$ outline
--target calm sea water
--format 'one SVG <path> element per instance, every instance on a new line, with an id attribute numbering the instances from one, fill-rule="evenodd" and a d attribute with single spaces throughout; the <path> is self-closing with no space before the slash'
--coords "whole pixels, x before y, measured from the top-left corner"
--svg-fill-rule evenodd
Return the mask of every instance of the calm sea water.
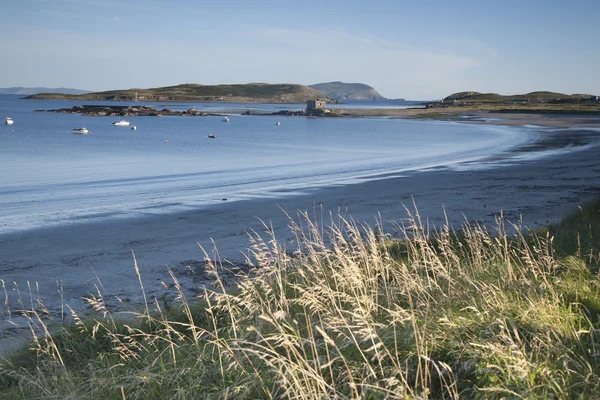
<path id="1" fill-rule="evenodd" d="M 0 117 L 10 116 L 16 123 L 0 127 L 0 233 L 51 225 L 152 213 L 164 213 L 219 203 L 226 197 L 229 201 L 292 194 L 308 187 L 337 184 L 373 178 L 377 175 L 450 165 L 499 153 L 530 139 L 530 135 L 513 128 L 416 121 L 388 118 L 326 118 L 247 116 L 235 115 L 249 109 L 268 112 L 283 109 L 301 109 L 303 105 L 228 104 L 224 103 L 148 104 L 157 108 L 186 109 L 192 107 L 203 110 L 230 114 L 230 122 L 224 122 L 222 117 L 127 117 L 137 130 L 111 125 L 120 118 L 38 112 L 34 110 L 70 107 L 82 102 L 25 100 L 13 95 L 0 95 Z M 87 135 L 72 134 L 70 130 L 84 126 L 92 132 Z M 208 139 L 209 134 L 217 135 L 217 139 Z"/>

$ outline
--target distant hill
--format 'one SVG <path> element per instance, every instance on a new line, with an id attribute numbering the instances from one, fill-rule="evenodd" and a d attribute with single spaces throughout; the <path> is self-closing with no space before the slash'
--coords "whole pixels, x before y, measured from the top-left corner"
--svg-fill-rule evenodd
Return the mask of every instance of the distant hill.
<path id="1" fill-rule="evenodd" d="M 214 101 L 280 103 L 303 103 L 310 99 L 326 97 L 323 93 L 307 86 L 292 84 L 280 84 L 250 83 L 248 84 L 215 85 L 185 84 L 174 86 L 145 89 L 136 89 L 116 90 L 75 95 L 52 93 L 44 93 L 28 96 L 29 99 L 69 99 L 92 100 L 135 101 L 189 101 Z"/>
<path id="2" fill-rule="evenodd" d="M 538 91 L 525 94 L 509 95 L 502 95 L 495 93 L 482 93 L 470 91 L 455 93 L 443 99 L 443 104 L 448 102 L 468 104 L 485 103 L 501 104 L 522 103 L 546 103 L 553 104 L 572 103 L 587 102 L 593 99 L 595 101 L 596 96 L 588 94 L 573 94 L 569 95 L 560 93 L 545 91 Z"/>
<path id="3" fill-rule="evenodd" d="M 49 93 L 74 94 L 82 94 L 89 93 L 89 91 L 69 88 L 57 88 L 35 87 L 12 87 L 8 88 L 0 88 L 0 94 L 9 94 L 30 95 L 42 93 Z"/>
<path id="4" fill-rule="evenodd" d="M 346 83 L 337 81 L 335 82 L 322 83 L 310 85 L 310 87 L 323 93 L 327 96 L 337 101 L 354 100 L 386 100 L 386 98 L 382 96 L 372 87 L 368 85 L 360 83 Z"/>
<path id="5" fill-rule="evenodd" d="M 537 91 L 524 94 L 508 95 L 502 95 L 495 93 L 483 93 L 471 91 L 458 92 L 444 98 L 443 100 L 426 103 L 427 108 L 456 108 L 493 111 L 506 112 L 540 112 L 549 113 L 553 112 L 562 113 L 570 112 L 577 113 L 596 113 L 600 112 L 600 96 L 585 94 L 567 94 L 545 91 Z"/>

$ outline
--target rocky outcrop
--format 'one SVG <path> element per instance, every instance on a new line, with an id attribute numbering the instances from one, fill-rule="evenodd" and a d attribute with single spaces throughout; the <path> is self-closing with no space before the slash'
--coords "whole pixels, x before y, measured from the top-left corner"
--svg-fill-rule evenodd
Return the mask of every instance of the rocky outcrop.
<path id="1" fill-rule="evenodd" d="M 139 116 L 217 116 L 221 114 L 208 113 L 193 108 L 183 111 L 175 111 L 165 108 L 160 110 L 146 106 L 124 106 L 90 105 L 77 105 L 71 108 L 67 108 L 50 110 L 37 110 L 39 111 L 69 114 L 81 114 L 85 116 L 109 116 L 116 117 Z M 338 117 L 340 115 L 330 110 L 320 109 L 308 110 L 302 109 L 297 111 L 283 110 L 272 113 L 253 113 L 246 111 L 241 115 L 269 115 L 292 116 Z"/>
<path id="2" fill-rule="evenodd" d="M 158 110 L 147 106 L 116 106 L 94 105 L 78 105 L 71 108 L 48 110 L 39 110 L 43 111 L 61 113 L 72 113 L 81 114 L 85 116 L 116 116 L 120 117 L 133 116 L 196 116 L 219 115 L 217 114 L 211 114 L 199 111 L 197 109 L 193 108 L 183 111 L 174 111 L 167 109 Z"/>

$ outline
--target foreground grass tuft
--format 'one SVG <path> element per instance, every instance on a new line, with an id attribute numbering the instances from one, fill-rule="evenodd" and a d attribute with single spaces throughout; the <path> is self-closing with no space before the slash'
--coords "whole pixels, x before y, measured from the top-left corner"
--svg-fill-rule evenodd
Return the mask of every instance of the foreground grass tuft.
<path id="1" fill-rule="evenodd" d="M 526 233 L 499 220 L 493 235 L 483 227 L 466 224 L 458 233 L 447 227 L 432 232 L 421 223 L 418 213 L 409 213 L 409 223 L 402 228 L 403 240 L 393 239 L 372 228 L 345 221 L 323 228 L 304 216 L 291 225 L 300 248 L 292 255 L 273 237 L 253 236 L 254 266 L 238 278 L 236 288 L 228 291 L 219 279 L 219 266 L 208 264 L 208 271 L 216 278 L 216 287 L 191 303 L 178 288 L 178 308 L 163 311 L 160 301 L 128 321 L 116 321 L 98 296 L 93 299 L 99 317 L 91 321 L 81 321 L 57 334 L 41 336 L 17 357 L 2 362 L 0 394 L 5 398 L 94 399 L 304 398 L 366 398 L 371 399 L 416 398 L 594 398 L 600 391 L 600 281 L 596 273 L 598 249 L 594 227 L 582 232 L 576 216 L 541 233 Z M 580 237 L 574 248 L 568 237 Z"/>

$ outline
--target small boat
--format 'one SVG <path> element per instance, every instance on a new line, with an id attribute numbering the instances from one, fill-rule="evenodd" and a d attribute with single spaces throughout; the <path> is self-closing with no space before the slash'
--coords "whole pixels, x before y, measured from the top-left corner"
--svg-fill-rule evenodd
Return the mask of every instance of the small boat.
<path id="1" fill-rule="evenodd" d="M 137 129 L 135 125 L 131 127 L 131 130 L 136 130 Z"/>
<path id="2" fill-rule="evenodd" d="M 216 138 L 216 135 L 212 134 L 208 135 L 208 138 Z"/>
<path id="3" fill-rule="evenodd" d="M 5 124 L 10 125 L 11 125 L 15 122 L 9 117 L 6 117 L 5 120 Z"/>
<path id="4" fill-rule="evenodd" d="M 118 126 L 129 126 L 130 124 L 130 122 L 124 120 L 120 120 L 122 121 L 115 122 L 111 125 Z"/>
<path id="5" fill-rule="evenodd" d="M 229 122 L 229 117 L 226 116 L 223 120 L 225 122 Z"/>
<path id="6" fill-rule="evenodd" d="M 76 128 L 72 130 L 72 133 L 83 134 L 87 134 L 90 132 L 84 127 L 80 128 Z"/>

